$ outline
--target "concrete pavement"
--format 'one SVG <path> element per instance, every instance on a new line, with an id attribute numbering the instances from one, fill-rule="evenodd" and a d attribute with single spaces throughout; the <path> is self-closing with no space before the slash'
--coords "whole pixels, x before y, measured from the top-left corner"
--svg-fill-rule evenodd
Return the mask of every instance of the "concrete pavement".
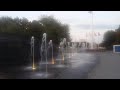
<path id="1" fill-rule="evenodd" d="M 99 57 L 99 62 L 96 67 L 97 68 L 94 68 L 91 72 L 90 74 L 89 72 L 88 79 L 120 79 L 120 54 L 116 54 L 111 51 L 107 51 L 109 52 L 98 53 Z"/>

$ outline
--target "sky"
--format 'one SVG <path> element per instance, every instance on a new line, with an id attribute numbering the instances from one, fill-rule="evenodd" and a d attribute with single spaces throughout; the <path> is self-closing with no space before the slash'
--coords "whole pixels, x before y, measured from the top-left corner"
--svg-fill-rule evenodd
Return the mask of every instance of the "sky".
<path id="1" fill-rule="evenodd" d="M 92 18 L 90 13 L 87 13 L 90 11 L 0 11 L 0 17 L 5 16 L 9 16 L 13 18 L 17 17 L 22 18 L 24 17 L 31 21 L 33 20 L 37 20 L 41 18 L 42 15 L 49 15 L 47 16 L 51 15 L 55 17 L 57 19 L 63 23 L 68 24 L 70 28 L 70 35 L 72 39 L 72 41 L 82 41 L 82 39 L 86 39 L 87 41 L 91 41 L 91 37 L 87 35 L 87 38 L 86 36 L 86 32 L 87 34 L 90 33 L 92 31 L 91 28 L 91 22 Z M 120 24 L 120 11 L 93 11 L 93 31 L 96 33 L 100 32 L 100 36 L 94 36 L 94 38 L 95 42 L 99 42 L 99 43 L 103 40 L 103 36 L 106 31 L 109 30 L 113 30 L 117 28 Z"/>

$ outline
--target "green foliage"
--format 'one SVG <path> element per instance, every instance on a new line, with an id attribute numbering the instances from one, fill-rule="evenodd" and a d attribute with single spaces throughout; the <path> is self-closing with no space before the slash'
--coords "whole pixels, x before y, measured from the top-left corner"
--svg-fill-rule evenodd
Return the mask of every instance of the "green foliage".
<path id="1" fill-rule="evenodd" d="M 57 19 L 53 19 L 55 18 L 51 16 L 43 16 L 41 20 L 39 20 L 41 24 L 42 23 L 44 26 L 45 30 L 43 30 L 47 33 L 48 37 L 48 40 L 53 40 L 53 41 L 57 46 L 61 40 L 61 39 L 66 38 L 68 42 L 69 40 L 70 42 L 69 28 L 69 26 L 65 24 L 60 23 Z"/>
<path id="2" fill-rule="evenodd" d="M 31 36 L 34 36 L 35 38 L 35 58 L 39 56 L 39 52 L 40 44 L 42 39 L 43 33 L 47 33 L 47 42 L 49 42 L 49 40 L 53 40 L 54 47 L 54 51 L 56 46 L 57 48 L 59 44 L 61 40 L 61 39 L 66 38 L 68 42 L 69 40 L 70 42 L 69 27 L 69 26 L 65 24 L 63 24 L 58 20 L 53 17 L 49 16 L 43 16 L 40 20 L 36 20 L 30 21 L 25 18 L 20 19 L 20 18 L 17 17 L 13 19 L 14 18 L 8 17 L 0 17 L 0 50 L 1 48 L 0 57 L 1 58 L 0 61 L 5 59 L 3 59 L 3 57 L 5 58 L 10 57 L 7 59 L 14 60 L 16 61 L 9 61 L 12 62 L 19 61 L 26 62 L 23 60 L 25 60 L 29 59 L 30 49 L 30 42 Z"/>
<path id="3" fill-rule="evenodd" d="M 0 20 L 0 33 L 5 33 L 14 34 L 18 35 L 32 37 L 30 36 L 35 36 L 37 38 L 42 38 L 42 34 L 45 33 L 47 33 L 48 37 L 48 40 L 52 39 L 56 45 L 57 44 L 59 43 L 61 38 L 67 38 L 68 41 L 70 41 L 69 30 L 69 26 L 65 24 L 63 24 L 53 17 L 51 16 L 44 16 L 39 20 L 34 20 L 31 22 L 29 21 L 25 18 L 19 19 L 18 17 L 13 19 L 9 17 L 1 17 Z"/>
<path id="4" fill-rule="evenodd" d="M 110 48 L 112 47 L 112 44 L 113 46 L 116 40 L 116 36 L 114 35 L 116 35 L 114 31 L 110 30 L 112 31 L 107 31 L 104 35 L 104 39 L 103 43 L 104 41 L 104 46 L 109 49 Z"/>
<path id="5" fill-rule="evenodd" d="M 120 44 L 120 25 L 115 31 L 111 30 L 107 31 L 104 35 L 104 40 L 101 44 L 101 46 L 103 46 L 107 48 L 108 49 L 112 49 L 113 45 L 118 44 Z"/>

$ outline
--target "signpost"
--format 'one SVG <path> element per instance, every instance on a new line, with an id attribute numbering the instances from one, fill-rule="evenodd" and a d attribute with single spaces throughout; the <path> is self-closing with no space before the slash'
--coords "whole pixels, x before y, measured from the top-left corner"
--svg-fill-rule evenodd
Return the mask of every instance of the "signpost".
<path id="1" fill-rule="evenodd" d="M 120 45 L 113 45 L 113 52 L 116 53 L 120 53 Z"/>

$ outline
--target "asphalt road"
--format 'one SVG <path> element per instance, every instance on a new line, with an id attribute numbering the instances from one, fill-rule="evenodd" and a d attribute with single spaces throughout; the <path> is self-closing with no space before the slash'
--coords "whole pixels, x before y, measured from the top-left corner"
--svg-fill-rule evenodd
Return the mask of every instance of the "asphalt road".
<path id="1" fill-rule="evenodd" d="M 111 51 L 107 51 L 109 52 L 105 52 L 101 53 L 103 52 L 97 53 L 99 56 L 99 62 L 96 66 L 96 68 L 94 68 L 91 72 L 90 74 L 89 72 L 88 79 L 120 79 L 120 54 L 116 54 Z"/>

